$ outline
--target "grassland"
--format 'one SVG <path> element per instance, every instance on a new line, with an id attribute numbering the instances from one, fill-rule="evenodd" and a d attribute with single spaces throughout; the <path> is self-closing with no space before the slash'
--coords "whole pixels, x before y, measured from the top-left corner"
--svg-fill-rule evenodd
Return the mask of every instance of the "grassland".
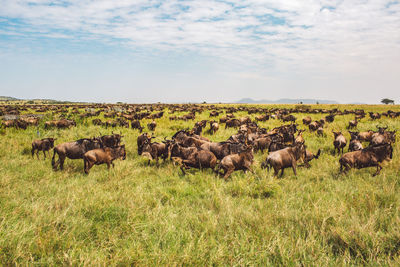
<path id="1" fill-rule="evenodd" d="M 44 130 L 43 125 L 25 130 L 0 129 L 0 264 L 79 265 L 199 265 L 313 265 L 317 266 L 356 265 L 400 265 L 400 148 L 398 142 L 394 145 L 393 161 L 385 164 L 380 176 L 372 177 L 373 169 L 352 170 L 348 175 L 338 175 L 338 156 L 332 154 L 333 148 L 331 130 L 343 130 L 353 115 L 336 116 L 334 122 L 325 128 L 327 135 L 321 138 L 307 131 L 304 135 L 308 148 L 315 152 L 320 148 L 324 151 L 318 160 L 311 162 L 312 168 L 299 168 L 297 177 L 288 169 L 281 180 L 259 167 L 266 154 L 255 154 L 254 173 L 235 172 L 228 182 L 215 176 L 211 171 L 190 171 L 184 177 L 178 167 L 169 162 L 148 166 L 146 160 L 137 155 L 137 130 L 118 128 L 124 135 L 123 141 L 128 149 L 126 161 L 115 161 L 115 168 L 108 171 L 105 165 L 94 166 L 88 176 L 83 173 L 83 161 L 66 159 L 64 171 L 53 172 L 49 159 L 31 159 L 30 145 L 40 129 L 41 137 L 56 137 L 58 143 L 112 132 L 90 123 L 91 119 L 77 119 L 78 127 L 64 130 Z M 158 125 L 154 134 L 159 141 L 180 129 L 193 126 L 194 121 L 169 121 L 167 115 L 156 120 Z M 377 124 L 388 125 L 390 129 L 400 129 L 400 120 L 383 118 L 378 122 L 364 118 L 358 125 L 359 130 L 375 129 Z M 355 106 L 321 105 L 317 107 L 346 109 L 363 108 L 368 111 L 400 110 L 400 106 Z M 237 131 L 223 128 L 213 136 L 204 135 L 215 141 L 225 140 Z M 309 115 L 314 119 L 322 118 L 322 114 L 295 114 L 300 125 L 303 117 Z M 259 125 L 272 128 L 283 123 L 276 120 L 270 120 Z M 196 117 L 196 121 L 208 118 L 209 110 Z M 248 115 L 243 112 L 237 112 L 236 117 Z"/>

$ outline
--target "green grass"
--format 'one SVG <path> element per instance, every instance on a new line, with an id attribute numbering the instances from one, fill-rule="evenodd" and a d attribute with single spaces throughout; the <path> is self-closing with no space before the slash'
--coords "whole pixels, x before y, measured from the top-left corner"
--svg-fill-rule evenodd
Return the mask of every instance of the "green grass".
<path id="1" fill-rule="evenodd" d="M 256 153 L 253 173 L 235 172 L 227 183 L 209 170 L 202 171 L 190 170 L 184 177 L 178 167 L 169 162 L 147 166 L 147 161 L 137 155 L 137 130 L 118 128 L 113 131 L 122 131 L 127 149 L 126 161 L 115 161 L 115 168 L 108 171 L 106 165 L 94 166 L 88 176 L 83 173 L 83 161 L 66 159 L 63 171 L 53 172 L 49 159 L 31 159 L 30 144 L 36 137 L 37 128 L 31 127 L 26 130 L 5 129 L 0 132 L 0 264 L 87 265 L 194 265 L 198 266 L 211 265 L 387 265 L 399 266 L 400 262 L 400 169 L 399 144 L 395 143 L 393 161 L 385 163 L 380 176 L 372 177 L 373 169 L 352 170 L 346 175 L 339 175 L 338 155 L 333 155 L 333 137 L 330 130 L 343 130 L 353 115 L 336 116 L 334 123 L 325 127 L 326 137 L 319 137 L 307 131 L 303 134 L 308 148 L 315 153 L 320 147 L 323 151 L 320 159 L 311 162 L 311 169 L 299 168 L 297 178 L 289 168 L 281 180 L 259 167 L 266 154 Z M 66 130 L 45 130 L 40 126 L 41 137 L 51 136 L 58 137 L 56 144 L 96 135 L 111 133 L 111 129 L 91 126 L 91 118 L 81 122 L 77 127 Z M 158 125 L 154 134 L 159 141 L 182 128 L 193 126 L 194 122 L 170 121 L 167 114 L 156 120 Z M 400 120 L 384 118 L 378 123 L 365 118 L 358 125 L 359 130 L 375 129 L 376 124 L 388 125 L 392 129 L 400 129 Z M 237 131 L 233 129 L 224 130 L 222 126 L 215 136 L 204 135 L 214 140 L 224 140 Z M 367 111 L 400 110 L 400 106 L 362 106 Z M 259 125 L 271 128 L 281 125 L 280 121 L 270 120 Z M 360 106 L 319 105 L 325 108 L 355 109 Z M 208 118 L 209 110 L 197 116 L 196 121 Z M 310 114 L 313 119 L 319 119 L 327 114 Z M 300 125 L 302 118 L 309 114 L 295 114 Z M 245 116 L 246 112 L 237 112 L 236 117 Z M 145 125 L 151 120 L 143 120 Z"/>

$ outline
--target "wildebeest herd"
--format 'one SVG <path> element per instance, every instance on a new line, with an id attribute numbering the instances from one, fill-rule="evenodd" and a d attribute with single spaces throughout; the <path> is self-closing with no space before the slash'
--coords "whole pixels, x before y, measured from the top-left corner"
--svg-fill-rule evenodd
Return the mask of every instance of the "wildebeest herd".
<path id="1" fill-rule="evenodd" d="M 116 105 L 43 105 L 1 106 L 0 115 L 16 115 L 16 119 L 3 121 L 4 128 L 13 127 L 25 130 L 28 126 L 39 127 L 40 118 L 21 114 L 30 111 L 58 114 L 59 119 L 43 121 L 44 129 L 58 128 L 62 129 L 74 127 L 82 120 L 102 114 L 106 121 L 94 117 L 91 124 L 107 127 L 123 127 L 137 129 L 140 134 L 137 139 L 137 154 L 148 159 L 148 166 L 153 160 L 158 167 L 160 158 L 164 161 L 170 160 L 175 164 L 179 164 L 183 174 L 190 168 L 204 169 L 209 168 L 226 179 L 236 170 L 240 170 L 253 172 L 254 154 L 267 152 L 260 167 L 273 170 L 276 176 L 280 171 L 282 176 L 286 168 L 292 168 L 295 176 L 297 163 L 301 163 L 306 167 L 310 167 L 310 161 L 318 158 L 324 151 L 320 150 L 313 152 L 306 148 L 306 141 L 303 137 L 304 131 L 314 132 L 320 137 L 331 133 L 326 131 L 326 125 L 333 122 L 337 116 L 353 114 L 355 119 L 348 122 L 347 130 L 350 135 L 350 141 L 346 139 L 344 131 L 333 131 L 332 149 L 339 154 L 340 171 L 345 173 L 351 168 L 377 167 L 375 175 L 379 174 L 382 162 L 393 158 L 393 145 L 396 141 L 396 130 L 378 125 L 373 129 L 363 132 L 349 131 L 356 128 L 363 120 L 378 121 L 383 117 L 394 119 L 400 117 L 400 112 L 388 111 L 381 113 L 371 112 L 367 113 L 363 110 L 313 109 L 309 106 L 298 105 L 294 108 L 267 108 L 243 106 L 201 105 L 167 105 L 163 104 L 145 105 Z M 40 150 L 45 155 L 53 148 L 51 164 L 54 170 L 63 169 L 65 159 L 84 159 L 84 173 L 89 172 L 93 165 L 104 164 L 110 167 L 115 159 L 126 159 L 125 145 L 121 145 L 123 136 L 112 132 L 112 135 L 102 135 L 54 145 L 56 138 L 49 137 L 33 141 L 31 153 L 33 158 L 35 151 L 38 159 Z M 141 123 L 142 119 L 152 120 L 146 125 L 149 131 L 154 131 L 157 126 L 156 120 L 168 116 L 170 121 L 180 120 L 187 121 L 195 121 L 197 113 L 209 112 L 209 119 L 195 122 L 191 128 L 177 130 L 172 136 L 159 136 L 163 141 L 153 143 L 155 136 L 147 132 L 142 133 L 145 128 Z M 205 131 L 210 136 L 215 135 L 224 123 L 224 129 L 234 128 L 238 131 L 225 140 L 213 141 L 202 135 Z M 283 125 L 270 129 L 259 126 L 270 119 L 281 120 Z M 296 123 L 297 119 L 295 115 L 304 113 L 311 114 L 321 114 L 321 119 L 313 121 L 310 115 L 302 117 L 303 126 Z M 254 121 L 248 116 L 236 117 L 237 112 L 246 112 L 255 115 Z M 173 113 L 185 113 L 180 116 Z M 343 151 L 348 145 L 348 152 Z M 70 119 L 73 114 L 75 119 Z"/>

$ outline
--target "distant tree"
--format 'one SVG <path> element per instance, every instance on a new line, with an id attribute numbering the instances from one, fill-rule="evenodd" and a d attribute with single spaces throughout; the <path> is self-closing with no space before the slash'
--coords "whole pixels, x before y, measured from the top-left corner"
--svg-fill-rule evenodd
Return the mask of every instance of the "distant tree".
<path id="1" fill-rule="evenodd" d="M 386 104 L 394 104 L 394 100 L 388 99 L 389 98 L 385 98 L 381 100 L 381 103 Z"/>

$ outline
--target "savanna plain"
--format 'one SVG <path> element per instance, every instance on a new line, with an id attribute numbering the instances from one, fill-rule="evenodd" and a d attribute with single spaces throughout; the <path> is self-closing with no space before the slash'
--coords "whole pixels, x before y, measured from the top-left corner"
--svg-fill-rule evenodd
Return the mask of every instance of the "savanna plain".
<path id="1" fill-rule="evenodd" d="M 58 118 L 60 114 L 48 111 L 36 126 L 31 126 L 26 129 L 0 128 L 0 264 L 79 265 L 136 265 L 145 266 L 166 265 L 170 266 L 181 265 L 203 266 L 210 265 L 256 265 L 260 266 L 281 265 L 290 266 L 383 265 L 400 266 L 400 148 L 398 142 L 394 143 L 393 160 L 383 163 L 381 173 L 373 178 L 375 168 L 353 169 L 346 174 L 339 174 L 339 155 L 333 152 L 333 131 L 342 131 L 348 141 L 351 137 L 346 129 L 349 121 L 354 119 L 354 114 L 338 115 L 332 123 L 325 123 L 323 136 L 319 136 L 303 125 L 302 118 L 308 116 L 317 121 L 328 114 L 294 113 L 299 129 L 306 129 L 303 135 L 307 149 L 315 153 L 321 148 L 321 157 L 310 162 L 311 168 L 299 167 L 296 176 L 288 168 L 282 178 L 274 177 L 273 172 L 259 167 L 269 152 L 254 152 L 253 173 L 237 171 L 226 181 L 210 170 L 189 169 L 184 176 L 179 167 L 168 160 L 157 165 L 138 155 L 136 141 L 140 134 L 138 130 L 118 126 L 114 128 L 93 125 L 92 120 L 96 118 L 106 121 L 103 111 L 97 116 L 82 119 L 79 113 L 85 113 L 85 107 L 78 107 L 79 114 L 73 111 L 73 105 L 68 106 L 65 116 L 76 121 L 77 125 L 68 129 L 44 128 L 44 121 Z M 112 131 L 122 133 L 127 154 L 125 160 L 115 160 L 115 167 L 108 170 L 106 165 L 94 166 L 87 176 L 83 171 L 83 160 L 66 159 L 63 170 L 53 171 L 50 157 L 31 158 L 31 142 L 39 137 L 57 137 L 55 144 L 107 134 Z M 208 117 L 213 107 L 207 105 L 197 105 L 203 109 L 194 120 L 169 120 L 170 106 L 163 107 L 164 115 L 156 120 L 157 126 L 152 133 L 156 142 L 169 138 L 180 129 L 193 128 L 195 121 L 218 119 L 226 112 L 215 118 Z M 311 105 L 312 109 L 362 110 L 382 113 L 388 110 L 400 112 L 400 105 Z M 391 130 L 400 130 L 400 119 L 385 117 L 374 121 L 367 116 L 358 122 L 357 131 L 377 130 L 377 125 L 384 126 Z M 213 141 L 222 141 L 237 133 L 237 129 L 221 126 L 213 136 L 204 130 L 202 135 Z M 220 108 L 236 107 L 275 108 L 294 108 L 294 105 L 214 105 Z M 286 123 L 276 118 L 256 123 L 261 127 L 271 129 Z M 238 118 L 248 116 L 254 121 L 256 115 L 240 109 L 233 114 Z M 20 114 L 36 113 L 27 105 Z M 145 126 L 151 119 L 144 119 L 140 122 Z M 180 111 L 172 114 L 178 116 L 188 113 Z M 123 105 L 113 105 L 123 111 Z"/>

